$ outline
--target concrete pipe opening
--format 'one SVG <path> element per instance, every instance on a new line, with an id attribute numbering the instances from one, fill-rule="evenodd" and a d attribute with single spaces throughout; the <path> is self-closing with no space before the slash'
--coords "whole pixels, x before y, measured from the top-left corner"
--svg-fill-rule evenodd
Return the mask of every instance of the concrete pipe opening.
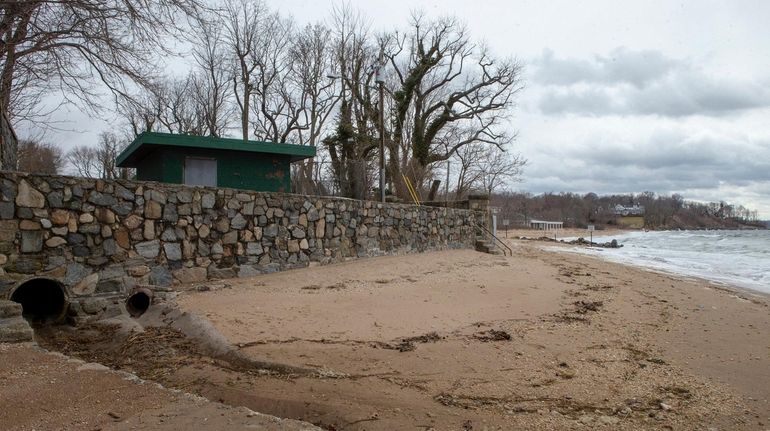
<path id="1" fill-rule="evenodd" d="M 10 298 L 13 301 L 21 304 L 23 311 L 23 317 L 28 320 L 31 324 L 39 325 L 60 323 L 64 318 L 67 308 L 67 300 L 64 287 L 61 283 L 55 280 L 46 278 L 34 278 L 23 282 L 16 287 L 13 291 Z"/>
<path id="2" fill-rule="evenodd" d="M 152 303 L 152 292 L 147 289 L 136 289 L 126 300 L 126 309 L 131 317 L 137 318 L 144 314 Z"/>

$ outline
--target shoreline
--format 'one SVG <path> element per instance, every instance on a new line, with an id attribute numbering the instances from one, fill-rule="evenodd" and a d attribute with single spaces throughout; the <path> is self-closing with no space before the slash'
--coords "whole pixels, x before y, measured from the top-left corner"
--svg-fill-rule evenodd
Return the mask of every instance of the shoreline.
<path id="1" fill-rule="evenodd" d="M 669 262 L 669 257 L 674 250 L 668 250 L 669 254 L 653 255 L 658 257 L 652 259 L 648 256 L 635 255 L 632 251 L 629 255 L 622 249 L 615 250 L 604 247 L 581 246 L 569 243 L 565 240 L 551 241 L 540 245 L 545 249 L 551 247 L 555 251 L 562 253 L 569 253 L 594 257 L 608 262 L 612 262 L 676 277 L 690 278 L 700 280 L 724 287 L 731 287 L 749 293 L 770 297 L 770 291 L 767 286 L 753 278 L 737 273 L 726 273 L 719 270 L 708 272 L 701 271 L 695 272 L 681 265 Z M 619 244 L 625 245 L 627 238 L 619 237 Z M 670 231 L 675 232 L 687 233 L 692 231 Z M 709 262 L 710 256 L 706 256 L 706 262 Z M 659 233 L 665 231 L 656 231 L 653 233 Z"/>
<path id="2" fill-rule="evenodd" d="M 677 277 L 585 255 L 548 250 L 531 241 L 513 240 L 514 257 L 495 256 L 464 249 L 370 258 L 253 277 L 180 287 L 177 300 L 182 310 L 205 318 L 245 358 L 315 371 L 311 374 L 288 374 L 228 366 L 189 350 L 176 351 L 186 343 L 171 334 L 147 340 L 128 351 L 143 352 L 135 361 L 115 357 L 112 365 L 173 390 L 279 417 L 307 421 L 326 429 L 348 430 L 435 429 L 613 429 L 744 430 L 765 429 L 770 421 L 770 344 L 765 337 L 770 327 L 770 296 L 750 296 L 700 280 Z M 76 383 L 77 374 L 35 375 L 34 352 L 0 350 L 0 358 L 8 359 L 15 367 L 0 371 L 0 379 L 12 379 L 23 387 L 42 379 L 53 393 Z M 0 422 L 12 423 L 11 429 L 45 423 L 49 429 L 68 429 L 78 402 L 60 399 L 56 401 L 66 412 L 56 417 L 23 409 L 46 401 L 27 401 L 0 412 Z M 143 420 L 143 413 L 121 407 L 121 401 L 111 397 L 98 406 L 100 423 L 119 430 Z M 181 415 L 166 417 L 166 429 L 190 422 L 190 417 Z M 91 387 L 100 390 L 116 383 L 94 374 Z M 89 351 L 64 343 L 72 355 L 89 355 Z M 82 358 L 97 363 L 99 355 Z"/>

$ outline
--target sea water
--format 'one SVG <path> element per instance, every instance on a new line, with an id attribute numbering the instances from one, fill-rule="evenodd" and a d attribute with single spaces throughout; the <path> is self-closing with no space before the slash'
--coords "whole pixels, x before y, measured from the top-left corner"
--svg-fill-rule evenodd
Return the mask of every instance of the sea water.
<path id="1" fill-rule="evenodd" d="M 713 230 L 711 231 L 637 231 L 600 239 L 594 238 L 595 241 L 608 241 L 615 239 L 624 246 L 618 249 L 588 248 L 574 248 L 573 251 L 594 255 L 612 261 L 680 275 L 693 276 L 729 285 L 770 293 L 770 230 Z"/>

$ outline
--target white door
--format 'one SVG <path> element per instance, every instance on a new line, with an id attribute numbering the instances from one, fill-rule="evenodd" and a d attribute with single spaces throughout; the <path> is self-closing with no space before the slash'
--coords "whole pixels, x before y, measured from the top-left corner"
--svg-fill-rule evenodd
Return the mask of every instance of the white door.
<path id="1" fill-rule="evenodd" d="M 185 160 L 184 173 L 184 182 L 186 185 L 205 186 L 217 186 L 217 163 L 216 159 L 200 158 L 187 157 Z"/>

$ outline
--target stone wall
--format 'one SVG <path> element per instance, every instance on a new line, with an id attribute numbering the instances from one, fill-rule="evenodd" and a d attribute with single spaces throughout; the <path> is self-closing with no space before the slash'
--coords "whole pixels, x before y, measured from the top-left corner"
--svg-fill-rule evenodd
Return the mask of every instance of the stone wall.
<path id="1" fill-rule="evenodd" d="M 296 195 L 249 192 L 230 189 L 205 188 L 121 180 L 96 180 L 57 176 L 31 175 L 13 172 L 0 172 L 0 268 L 5 282 L 0 284 L 0 299 L 21 279 L 36 276 L 62 281 L 70 297 L 102 295 L 122 296 L 138 285 L 168 286 L 214 279 L 250 276 L 306 266 L 313 262 L 324 264 L 352 258 L 473 246 L 476 215 L 473 211 Z"/>

